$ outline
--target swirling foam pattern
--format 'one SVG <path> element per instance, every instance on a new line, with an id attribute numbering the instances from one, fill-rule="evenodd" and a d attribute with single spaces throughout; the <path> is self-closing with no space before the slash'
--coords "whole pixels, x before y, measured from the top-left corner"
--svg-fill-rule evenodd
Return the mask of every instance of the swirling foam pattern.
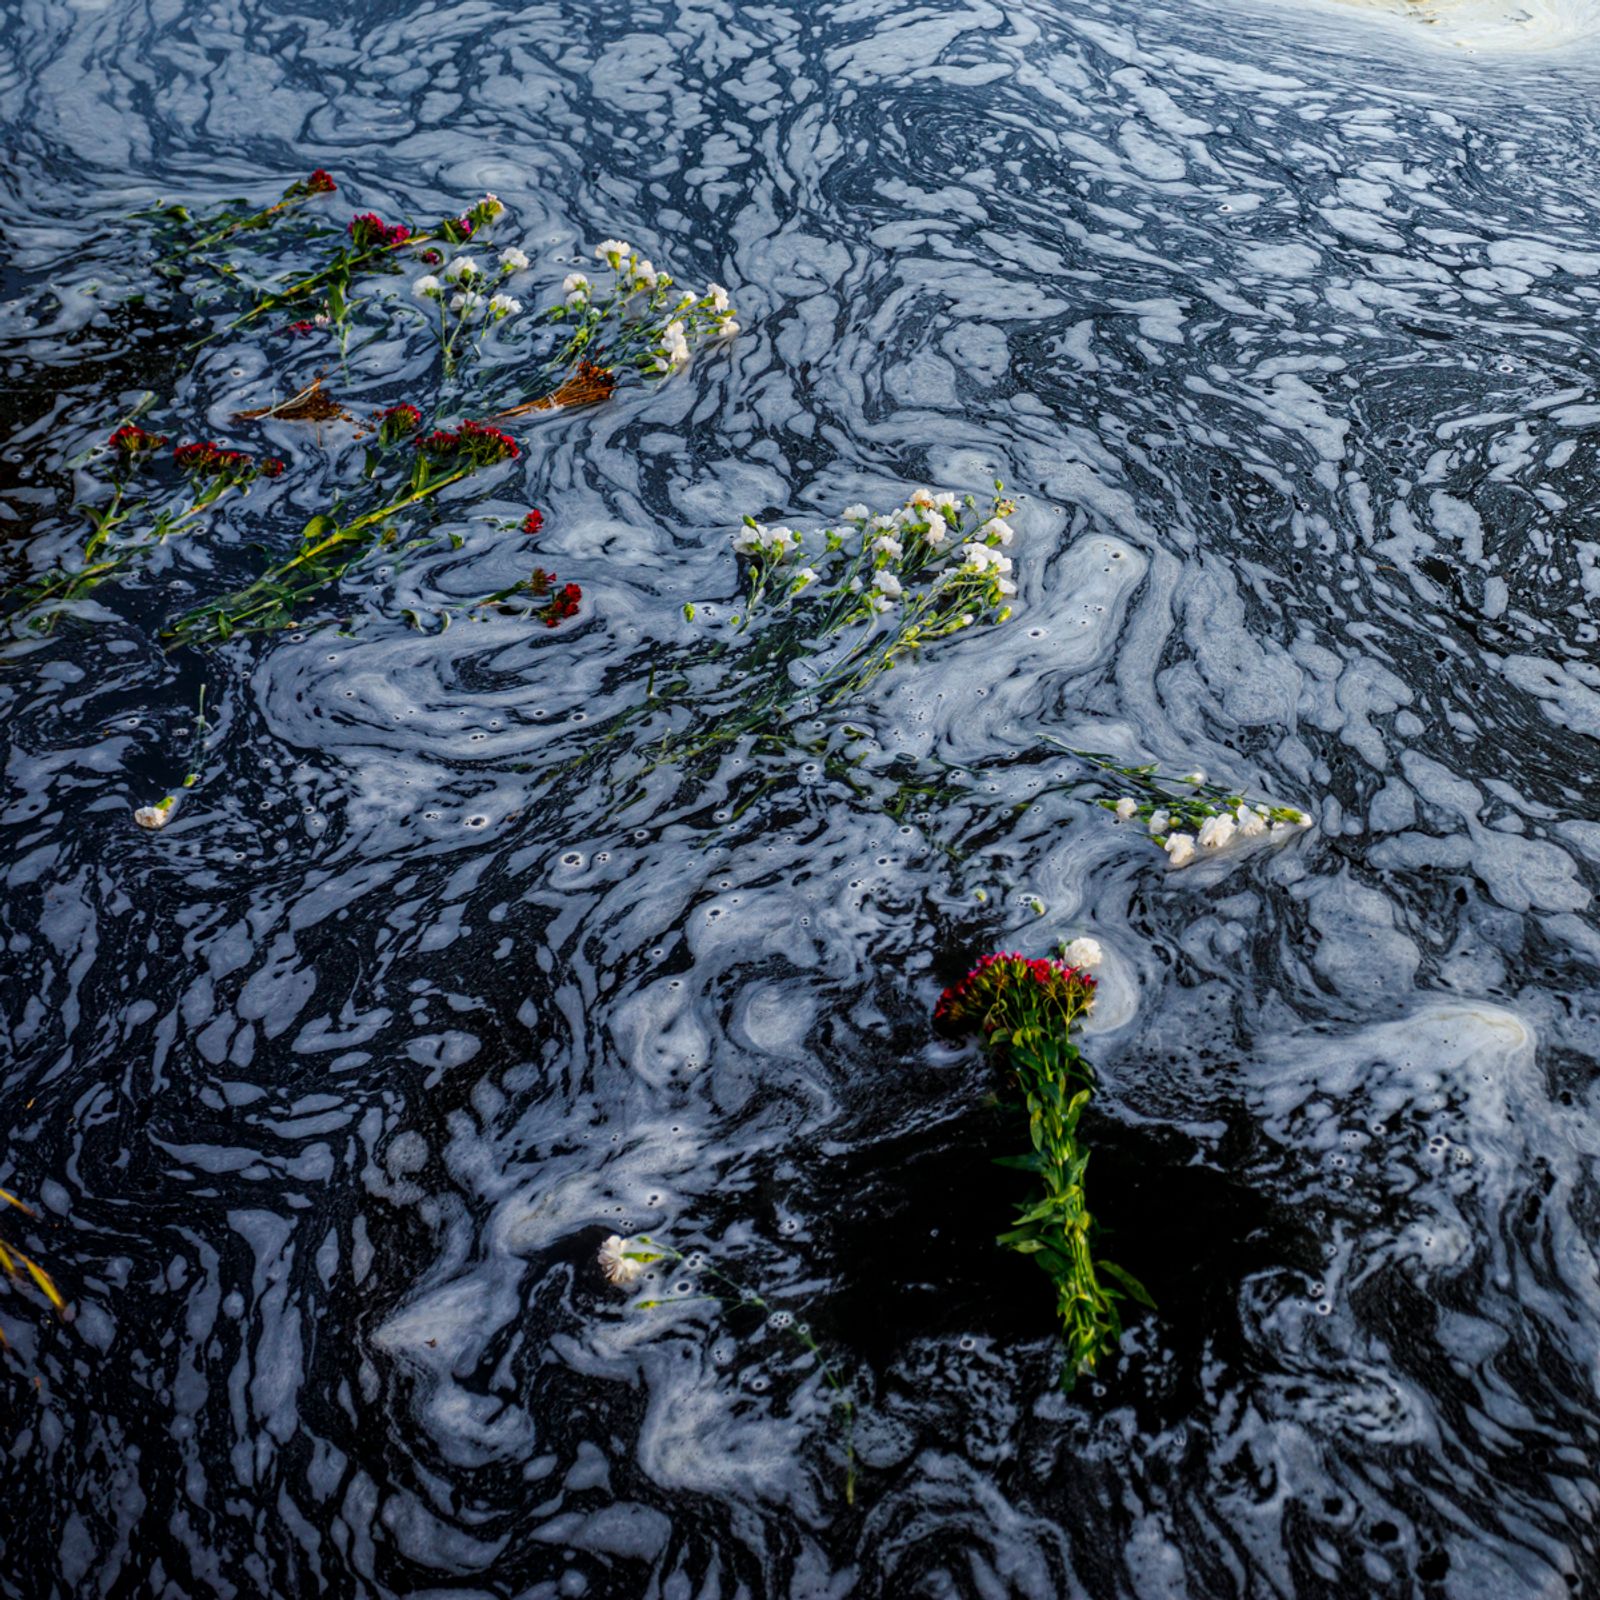
<path id="1" fill-rule="evenodd" d="M 453 510 L 462 545 L 350 583 L 352 627 L 164 655 L 159 617 L 252 569 L 251 541 L 323 504 L 323 450 L 289 423 L 252 435 L 293 468 L 46 639 L 11 647 L 5 668 L 3 1183 L 41 1210 L 5 1225 L 63 1284 L 73 1320 L 0 1297 L 7 1440 L 0 1594 L 139 1596 L 1527 1596 L 1600 1591 L 1596 1134 L 1600 685 L 1594 324 L 1600 304 L 1600 68 L 1574 11 L 1557 54 L 1437 48 L 1441 23 L 1350 7 L 1111 0 L 833 0 L 790 8 L 700 0 L 435 0 L 339 6 L 14 0 L 1 65 L 6 560 L 14 577 L 74 546 L 69 461 L 145 386 L 189 433 L 309 380 L 327 358 L 253 336 L 182 354 L 186 330 L 122 302 L 149 274 L 129 212 L 159 196 L 201 205 L 331 168 L 341 204 L 422 218 L 493 188 L 544 283 L 601 236 L 622 235 L 688 283 L 729 283 L 747 332 L 669 383 L 524 429 L 524 459 Z M 1019 492 L 1019 616 L 940 646 L 853 707 L 855 771 L 739 750 L 696 783 L 659 770 L 620 811 L 601 778 L 551 787 L 538 775 L 639 698 L 651 661 L 686 638 L 682 601 L 729 592 L 728 530 L 746 510 L 800 523 L 925 483 L 981 492 L 997 472 Z M 1082 933 L 1107 946 L 1092 1187 L 1116 1253 L 1158 1296 L 1100 1383 L 1060 1396 L 1045 1284 L 992 1246 L 1011 1200 L 987 1158 L 1015 1147 L 973 1061 L 929 1043 L 937 987 L 980 951 Z M 1308 804 L 1319 826 L 1284 850 L 1167 874 L 1156 852 L 1083 802 L 1070 761 L 1038 758 L 1038 732 Z M 858 1394 L 852 1507 L 826 1386 L 783 1325 L 683 1296 L 659 1269 L 660 1310 L 631 1310 L 593 1265 L 613 1229 L 699 1249 L 813 1331 Z M 511 620 L 417 633 L 399 613 L 497 589 L 526 571 L 526 551 L 482 518 L 545 509 L 540 555 L 586 591 L 583 617 L 554 633 Z M 162 834 L 134 830 L 128 812 L 176 783 L 202 681 L 213 726 L 202 780 Z M 396 399 L 434 357 L 404 330 L 352 363 L 347 392 Z M 935 809 L 884 807 L 912 774 L 971 773 Z"/>

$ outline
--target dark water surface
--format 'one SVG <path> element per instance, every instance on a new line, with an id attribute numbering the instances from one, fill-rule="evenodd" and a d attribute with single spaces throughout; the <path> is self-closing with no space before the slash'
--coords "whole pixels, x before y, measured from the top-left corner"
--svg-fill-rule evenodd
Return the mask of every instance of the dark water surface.
<path id="1" fill-rule="evenodd" d="M 340 206 L 423 218 L 492 188 L 543 292 L 598 238 L 618 234 L 689 283 L 727 282 L 746 331 L 666 384 L 522 427 L 523 460 L 455 505 L 462 542 L 345 586 L 352 626 L 166 654 L 159 622 L 246 575 L 326 500 L 334 453 L 303 426 L 267 424 L 244 440 L 292 466 L 47 637 L 4 649 L 2 1185 L 40 1208 L 3 1226 L 56 1274 L 73 1316 L 1 1292 L 0 1593 L 10 1596 L 1436 1596 L 1600 1595 L 1600 1088 L 1597 352 L 1600 58 L 1589 47 L 1495 55 L 1376 11 L 1114 3 L 285 4 L 10 0 L 0 17 L 4 577 L 42 570 L 82 542 L 69 463 L 149 388 L 164 432 L 240 437 L 227 421 L 328 369 L 327 351 L 252 334 L 186 352 L 188 307 L 121 303 L 151 280 L 137 206 L 275 195 L 314 164 L 336 173 Z M 640 695 L 651 662 L 686 639 L 683 600 L 730 593 L 729 530 L 746 511 L 809 525 L 855 499 L 890 505 L 920 484 L 981 492 L 997 472 L 1020 494 L 1017 618 L 948 642 L 853 706 L 859 781 L 742 747 L 698 779 L 661 769 L 620 813 L 604 783 L 641 759 L 625 737 L 594 780 L 550 784 L 540 773 Z M 992 1244 L 1016 1192 L 989 1160 L 1017 1145 L 977 1060 L 929 1040 L 933 998 L 976 954 L 1079 933 L 1108 950 L 1090 1049 L 1103 1074 L 1090 1184 L 1115 1252 L 1158 1296 L 1100 1382 L 1059 1394 L 1049 1286 Z M 1174 872 L 1132 832 L 1052 783 L 1039 734 L 1212 775 L 1311 810 L 1319 826 L 1281 850 Z M 787 1328 L 701 1302 L 636 1310 L 594 1267 L 601 1237 L 642 1230 L 714 1260 L 812 1329 L 858 1396 L 856 1503 L 848 1505 L 828 1389 Z M 487 593 L 526 573 L 528 550 L 483 519 L 545 509 L 539 555 L 586 592 L 576 623 L 410 629 L 400 612 Z M 431 371 L 435 347 L 402 329 L 355 361 L 342 392 L 387 404 Z M 211 720 L 200 782 L 159 835 L 129 815 L 182 780 L 201 686 Z M 933 810 L 885 811 L 897 782 L 940 761 L 977 774 Z"/>

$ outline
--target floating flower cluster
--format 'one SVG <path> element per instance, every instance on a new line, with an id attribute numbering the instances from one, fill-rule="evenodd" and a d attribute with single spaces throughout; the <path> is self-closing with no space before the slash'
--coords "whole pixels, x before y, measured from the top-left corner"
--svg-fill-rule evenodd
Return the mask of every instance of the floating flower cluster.
<path id="1" fill-rule="evenodd" d="M 108 445 L 125 457 L 132 458 L 154 454 L 168 442 L 167 435 L 152 434 L 132 422 L 118 428 L 109 436 Z"/>
<path id="2" fill-rule="evenodd" d="M 611 271 L 611 282 L 599 287 L 585 272 L 570 273 L 562 283 L 563 302 L 547 311 L 550 318 L 577 324 L 556 359 L 564 370 L 580 357 L 603 351 L 607 366 L 633 365 L 647 377 L 663 377 L 681 369 L 690 360 L 692 341 L 702 337 L 728 338 L 738 334 L 739 325 L 725 288 L 714 283 L 701 295 L 679 288 L 669 274 L 657 271 L 652 262 L 639 256 L 625 240 L 607 239 L 593 253 Z"/>
<path id="3" fill-rule="evenodd" d="M 256 459 L 244 452 L 220 446 L 213 441 L 201 441 L 175 446 L 174 458 L 185 473 L 194 478 L 226 478 L 237 484 L 247 484 L 259 477 L 274 478 L 281 476 L 285 469 L 284 462 L 275 458 Z"/>
<path id="4" fill-rule="evenodd" d="M 1207 783 L 1204 773 L 1196 771 L 1177 779 L 1160 779 L 1154 766 L 1115 768 L 1142 788 L 1143 793 L 1101 799 L 1097 804 L 1112 812 L 1119 822 L 1141 822 L 1174 867 L 1183 867 L 1201 856 L 1260 841 L 1277 844 L 1312 826 L 1312 817 L 1297 808 L 1249 802 L 1241 795 Z"/>
<path id="5" fill-rule="evenodd" d="M 407 401 L 386 408 L 376 417 L 379 442 L 384 445 L 392 445 L 416 432 L 422 425 L 422 414 L 419 408 Z"/>
<path id="6" fill-rule="evenodd" d="M 1012 558 L 1004 553 L 1016 538 L 1008 520 L 1016 508 L 997 482 L 991 505 L 982 510 L 973 496 L 919 489 L 901 506 L 877 515 L 860 503 L 846 508 L 839 524 L 809 536 L 785 526 L 765 526 L 748 517 L 731 542 L 747 568 L 747 599 L 735 625 L 742 629 L 757 620 L 793 616 L 809 637 L 823 642 L 847 630 L 884 618 L 885 629 L 862 640 L 823 673 L 825 685 L 839 694 L 853 692 L 908 653 L 980 623 L 1002 623 L 1011 615 L 1008 599 L 1016 593 Z"/>
<path id="7" fill-rule="evenodd" d="M 510 435 L 486 423 L 468 420 L 455 430 L 436 430 L 415 440 L 414 448 L 434 463 L 446 463 L 458 460 L 467 460 L 478 466 L 489 466 L 517 459 L 521 453 L 520 447 Z"/>
<path id="8" fill-rule="evenodd" d="M 425 274 L 414 281 L 411 293 L 418 299 L 435 303 L 438 308 L 437 336 L 440 343 L 446 376 L 452 373 L 459 358 L 460 341 L 465 332 L 476 325 L 479 338 L 488 326 L 522 312 L 523 302 L 495 287 L 497 283 L 529 267 L 528 257 L 522 250 L 512 247 L 501 251 L 495 269 L 486 268 L 477 258 L 467 255 L 454 256 L 441 275 Z"/>
<path id="9" fill-rule="evenodd" d="M 1013 952 L 985 956 L 961 981 L 943 992 L 933 1014 L 937 1026 L 952 1037 L 977 1036 L 994 1061 L 1012 1076 L 1025 1099 L 1033 1145 L 1031 1154 L 1006 1163 L 1038 1173 L 1045 1194 L 1019 1212 L 1014 1228 L 999 1236 L 999 1242 L 1034 1259 L 1054 1282 L 1067 1351 L 1061 1379 L 1067 1388 L 1117 1348 L 1122 1329 L 1118 1303 L 1126 1297 L 1150 1305 L 1145 1288 L 1119 1267 L 1092 1254 L 1097 1228 L 1087 1206 L 1083 1182 L 1089 1156 L 1078 1135 L 1078 1123 L 1094 1089 L 1094 1074 L 1071 1039 L 1072 1032 L 1094 1003 L 1095 980 L 1065 957 L 1069 953 L 1099 959 L 1099 945 L 1091 939 L 1063 947 L 1063 959 L 1032 959 Z"/>
<path id="10" fill-rule="evenodd" d="M 353 217 L 348 225 L 348 232 L 353 246 L 359 251 L 367 251 L 377 248 L 394 249 L 408 242 L 412 236 L 412 230 L 405 224 L 387 224 L 374 213 L 362 213 Z"/>
<path id="11" fill-rule="evenodd" d="M 476 609 L 494 608 L 514 611 L 543 622 L 548 628 L 555 628 L 563 621 L 577 614 L 582 597 L 582 588 L 572 581 L 557 589 L 557 574 L 535 567 L 528 578 L 486 597 L 477 603 Z"/>

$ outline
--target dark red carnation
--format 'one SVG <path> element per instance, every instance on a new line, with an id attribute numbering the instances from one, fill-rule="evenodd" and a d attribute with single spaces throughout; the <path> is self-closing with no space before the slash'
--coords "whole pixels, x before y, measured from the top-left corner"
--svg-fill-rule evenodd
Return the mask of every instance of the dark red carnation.
<path id="1" fill-rule="evenodd" d="M 562 621 L 576 614 L 582 597 L 581 586 L 569 582 L 537 613 L 547 627 L 554 628 Z M 535 578 L 545 578 L 547 586 L 555 583 L 555 575 L 536 571 Z"/>
<path id="2" fill-rule="evenodd" d="M 285 470 L 285 463 L 277 458 L 266 458 L 261 463 L 259 469 L 261 475 L 270 478 L 278 478 Z"/>
<path id="3" fill-rule="evenodd" d="M 467 420 L 462 423 L 460 431 L 461 446 L 480 465 L 491 465 L 502 461 L 515 460 L 520 456 L 520 447 L 510 435 L 488 424 Z"/>
<path id="4" fill-rule="evenodd" d="M 422 419 L 420 409 L 409 403 L 399 403 L 379 413 L 377 419 L 380 441 L 384 444 L 391 444 L 414 432 L 420 427 Z"/>
<path id="5" fill-rule="evenodd" d="M 532 509 L 527 514 L 522 523 L 522 530 L 524 534 L 531 537 L 537 535 L 542 528 L 544 521 L 544 514 L 539 509 Z"/>
<path id="6" fill-rule="evenodd" d="M 313 194 L 330 193 L 335 191 L 337 187 L 336 183 L 324 169 L 319 168 L 314 170 L 305 182 L 307 191 Z"/>
<path id="7" fill-rule="evenodd" d="M 111 447 L 130 457 L 155 451 L 167 443 L 167 436 L 151 434 L 134 424 L 128 423 L 115 430 L 108 440 Z"/>
<path id="8" fill-rule="evenodd" d="M 404 224 L 388 225 L 374 213 L 354 215 L 348 227 L 353 244 L 362 250 L 385 246 L 392 248 L 404 243 L 410 236 L 410 229 Z"/>

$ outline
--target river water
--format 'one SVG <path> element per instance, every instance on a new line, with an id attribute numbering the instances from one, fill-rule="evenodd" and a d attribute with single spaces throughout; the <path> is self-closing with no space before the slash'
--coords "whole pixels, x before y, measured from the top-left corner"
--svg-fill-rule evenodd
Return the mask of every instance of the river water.
<path id="1" fill-rule="evenodd" d="M 146 388 L 163 431 L 210 435 L 328 363 L 255 336 L 185 352 L 187 313 L 129 300 L 151 272 L 139 206 L 275 195 L 316 164 L 336 174 L 340 206 L 425 217 L 491 188 L 544 286 L 600 237 L 620 235 L 689 283 L 728 283 L 745 331 L 668 382 L 522 427 L 523 459 L 453 511 L 462 541 L 348 584 L 352 625 L 167 653 L 160 620 L 254 569 L 252 543 L 326 505 L 327 457 L 304 424 L 259 429 L 292 469 L 48 635 L 5 647 L 0 1183 L 38 1210 L 3 1225 L 61 1284 L 69 1317 L 6 1289 L 0 1593 L 11 1596 L 1363 1596 L 1600 1594 L 1599 931 L 1596 306 L 1600 306 L 1600 17 L 1581 8 L 847 0 L 798 7 L 486 0 L 361 5 L 15 0 L 0 25 L 4 577 L 42 570 L 81 541 L 74 460 Z M 1019 495 L 1016 618 L 948 641 L 850 706 L 857 770 L 743 747 L 619 806 L 615 786 L 641 754 L 624 735 L 592 783 L 547 782 L 684 639 L 683 601 L 732 592 L 728 534 L 745 512 L 812 526 L 855 498 L 890 505 L 920 484 L 982 492 L 997 473 Z M 1156 1295 L 1097 1380 L 1061 1395 L 1049 1286 L 994 1245 L 1015 1193 L 990 1160 L 1017 1147 L 978 1060 L 929 1036 L 938 988 L 983 952 L 1082 934 L 1108 952 L 1087 1049 L 1101 1071 L 1089 1183 L 1112 1250 Z M 1042 735 L 1306 806 L 1317 825 L 1282 848 L 1179 870 L 1092 805 Z M 515 582 L 527 550 L 484 518 L 544 509 L 538 555 L 585 591 L 575 623 L 415 629 L 400 614 Z M 602 1237 L 638 1231 L 713 1260 L 775 1311 L 728 1311 L 656 1273 L 664 1306 L 641 1310 L 595 1269 Z M 350 383 L 393 400 L 437 358 L 423 335 L 384 344 Z M 855 1401 L 853 1502 L 845 1497 L 844 1425 L 786 1318 L 806 1323 Z M 199 781 L 160 834 L 129 814 L 182 781 L 202 686 L 208 722 Z M 920 809 L 887 800 L 932 769 L 966 776 Z"/>

